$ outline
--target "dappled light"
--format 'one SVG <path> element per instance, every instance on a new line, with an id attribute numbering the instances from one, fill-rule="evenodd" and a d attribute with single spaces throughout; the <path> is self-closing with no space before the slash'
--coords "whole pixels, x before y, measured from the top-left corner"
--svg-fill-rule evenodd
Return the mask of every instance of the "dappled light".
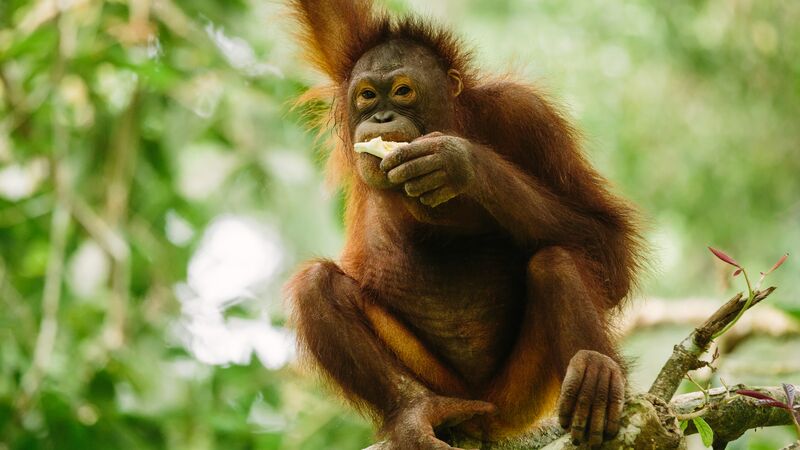
<path id="1" fill-rule="evenodd" d="M 277 234 L 266 225 L 242 217 L 224 216 L 215 219 L 206 230 L 198 248 L 189 260 L 187 281 L 175 286 L 175 295 L 180 302 L 182 315 L 179 325 L 180 337 L 187 349 L 202 363 L 220 365 L 237 364 L 248 365 L 254 352 L 265 367 L 277 370 L 287 363 L 293 354 L 294 342 L 290 334 L 285 330 L 273 327 L 265 314 L 255 320 L 236 317 L 226 317 L 225 311 L 240 302 L 258 301 L 258 289 L 274 279 L 282 262 L 283 254 Z"/>

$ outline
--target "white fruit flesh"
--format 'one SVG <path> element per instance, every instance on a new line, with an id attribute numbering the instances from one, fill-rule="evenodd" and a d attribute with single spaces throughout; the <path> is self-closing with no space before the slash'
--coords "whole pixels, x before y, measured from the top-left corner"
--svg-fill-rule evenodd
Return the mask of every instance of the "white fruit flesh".
<path id="1" fill-rule="evenodd" d="M 367 153 L 382 159 L 388 154 L 398 147 L 407 143 L 404 142 L 399 142 L 383 141 L 381 137 L 379 136 L 367 142 L 355 143 L 354 148 L 357 153 Z"/>

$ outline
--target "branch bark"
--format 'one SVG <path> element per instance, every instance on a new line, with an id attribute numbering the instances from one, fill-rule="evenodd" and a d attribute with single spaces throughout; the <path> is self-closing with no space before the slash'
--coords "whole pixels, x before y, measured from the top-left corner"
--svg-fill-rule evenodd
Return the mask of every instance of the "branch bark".
<path id="1" fill-rule="evenodd" d="M 785 402 L 785 394 L 782 387 L 760 387 L 756 388 L 740 385 L 727 388 L 722 387 L 708 390 L 709 404 L 705 405 L 705 397 L 702 392 L 695 392 L 678 396 L 671 402 L 672 408 L 677 417 L 691 413 L 700 409 L 706 409 L 702 416 L 714 431 L 715 438 L 724 442 L 731 442 L 742 436 L 746 430 L 756 428 L 791 424 L 792 420 L 788 412 L 779 408 L 760 406 L 750 398 L 735 394 L 735 390 L 744 389 L 755 390 Z M 690 421 L 685 433 L 692 434 L 698 432 Z"/>

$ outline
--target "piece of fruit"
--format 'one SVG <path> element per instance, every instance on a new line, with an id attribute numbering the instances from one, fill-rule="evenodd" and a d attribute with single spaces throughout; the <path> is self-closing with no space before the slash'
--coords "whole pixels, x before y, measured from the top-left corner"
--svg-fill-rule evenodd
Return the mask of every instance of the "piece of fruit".
<path id="1" fill-rule="evenodd" d="M 381 137 L 379 136 L 367 142 L 355 143 L 354 148 L 357 153 L 367 153 L 382 159 L 388 154 L 398 147 L 408 143 L 402 142 L 383 141 Z"/>

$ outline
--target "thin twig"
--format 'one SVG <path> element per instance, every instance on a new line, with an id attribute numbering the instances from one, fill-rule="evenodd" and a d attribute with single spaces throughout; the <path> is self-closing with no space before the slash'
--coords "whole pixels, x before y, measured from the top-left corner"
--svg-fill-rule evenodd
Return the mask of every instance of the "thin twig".
<path id="1" fill-rule="evenodd" d="M 698 410 L 691 413 L 683 414 L 676 414 L 675 417 L 678 421 L 686 421 L 703 416 L 711 407 L 707 404 L 707 405 Z"/>
<path id="2" fill-rule="evenodd" d="M 10 125 L 7 131 L 9 134 L 22 127 L 29 122 L 31 116 L 28 112 L 28 106 L 17 90 L 12 84 L 6 74 L 5 67 L 0 64 L 0 86 L 5 93 L 5 96 L 9 114 L 11 118 Z"/>
<path id="3" fill-rule="evenodd" d="M 52 216 L 50 234 L 50 247 L 42 299 L 42 315 L 33 355 L 31 366 L 23 375 L 21 382 L 22 393 L 17 400 L 17 406 L 20 411 L 26 411 L 38 393 L 42 380 L 46 374 L 55 345 L 58 328 L 58 314 L 61 297 L 67 239 L 71 218 L 70 208 L 64 194 L 69 191 L 61 160 L 67 154 L 69 134 L 60 120 L 60 103 L 55 102 L 53 106 L 52 129 L 53 149 L 49 159 L 55 191 L 55 203 Z M 58 86 L 63 78 L 66 66 L 63 44 L 64 25 L 59 12 L 55 17 L 55 26 L 58 31 L 56 45 L 56 56 L 51 75 L 52 86 Z"/>
<path id="4" fill-rule="evenodd" d="M 52 216 L 50 240 L 50 254 L 49 254 L 42 301 L 42 317 L 34 351 L 31 366 L 22 379 L 22 387 L 24 395 L 20 399 L 19 404 L 20 410 L 26 410 L 30 400 L 37 394 L 39 386 L 48 366 L 54 346 L 58 327 L 58 321 L 57 317 L 59 308 L 64 265 L 66 241 L 70 222 L 69 208 L 64 203 L 57 203 Z"/>
<path id="5" fill-rule="evenodd" d="M 704 387 L 694 380 L 690 373 L 686 373 L 686 378 L 700 390 L 698 391 L 703 392 L 705 401 L 705 405 L 708 405 L 710 401 L 709 398 L 708 390 L 708 386 Z"/>
<path id="6" fill-rule="evenodd" d="M 68 195 L 69 202 L 72 208 L 73 215 L 77 221 L 108 255 L 115 261 L 121 261 L 127 259 L 130 251 L 127 242 L 101 217 L 81 198 L 75 195 Z"/>
<path id="7" fill-rule="evenodd" d="M 107 163 L 108 187 L 103 214 L 104 223 L 107 223 L 117 236 L 121 235 L 120 231 L 128 214 L 130 191 L 137 158 L 138 130 L 136 124 L 140 93 L 137 87 L 111 139 L 111 147 L 114 151 Z M 123 257 L 116 258 L 112 266 L 111 285 L 112 293 L 103 333 L 105 343 L 110 350 L 120 348 L 124 341 L 130 290 L 131 267 L 128 250 Z"/>
<path id="8" fill-rule="evenodd" d="M 13 284 L 5 259 L 0 254 L 0 300 L 2 300 L 2 307 L 8 316 L 15 325 L 15 334 L 19 333 L 22 336 L 34 335 L 36 332 L 36 322 L 31 309 L 27 306 L 27 302 Z M 28 343 L 20 341 L 23 345 Z"/>

